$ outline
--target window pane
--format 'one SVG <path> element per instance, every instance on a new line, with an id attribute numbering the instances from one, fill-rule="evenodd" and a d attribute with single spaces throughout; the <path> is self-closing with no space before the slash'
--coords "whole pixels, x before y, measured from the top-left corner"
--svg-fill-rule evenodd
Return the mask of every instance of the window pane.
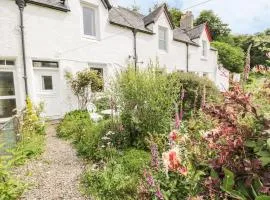
<path id="1" fill-rule="evenodd" d="M 11 60 L 6 60 L 6 65 L 15 65 L 15 62 Z"/>
<path id="2" fill-rule="evenodd" d="M 166 28 L 159 27 L 159 49 L 163 50 L 167 50 L 167 32 Z"/>
<path id="3" fill-rule="evenodd" d="M 207 42 L 205 41 L 203 41 L 203 45 L 202 54 L 205 58 L 207 55 Z"/>
<path id="4" fill-rule="evenodd" d="M 33 67 L 41 67 L 54 68 L 58 68 L 58 62 L 43 61 L 33 61 Z"/>
<path id="5" fill-rule="evenodd" d="M 95 23 L 95 13 L 94 9 L 89 8 L 85 7 L 83 9 L 83 17 L 84 29 L 84 33 L 85 35 L 96 36 Z"/>
<path id="6" fill-rule="evenodd" d="M 162 40 L 160 40 L 159 43 L 159 49 L 164 50 L 166 50 L 166 41 Z"/>
<path id="7" fill-rule="evenodd" d="M 159 39 L 164 40 L 165 40 L 166 36 L 165 30 L 160 28 L 159 31 Z"/>
<path id="8" fill-rule="evenodd" d="M 13 77 L 13 73 L 11 72 L 0 72 L 0 96 L 11 96 L 15 95 L 14 82 Z"/>
<path id="9" fill-rule="evenodd" d="M 43 85 L 42 83 L 43 88 L 41 89 L 46 90 L 52 90 L 53 89 L 52 76 L 42 76 Z"/>
<path id="10" fill-rule="evenodd" d="M 15 109 L 16 107 L 16 103 L 15 99 L 0 99 L 0 118 L 6 118 L 10 117 L 15 114 L 14 108 Z"/>
<path id="11" fill-rule="evenodd" d="M 0 60 L 0 65 L 5 65 L 5 60 Z"/>

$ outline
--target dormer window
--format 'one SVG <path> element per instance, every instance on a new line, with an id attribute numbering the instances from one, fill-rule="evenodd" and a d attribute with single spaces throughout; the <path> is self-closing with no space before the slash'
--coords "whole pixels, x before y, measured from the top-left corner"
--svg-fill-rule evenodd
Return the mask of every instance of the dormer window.
<path id="1" fill-rule="evenodd" d="M 158 33 L 159 41 L 159 49 L 165 51 L 169 50 L 168 49 L 168 29 L 164 27 L 159 27 Z"/>
<path id="2" fill-rule="evenodd" d="M 84 35 L 89 37 L 93 37 L 96 38 L 97 36 L 97 12 L 96 8 L 88 6 L 83 6 L 82 11 L 83 9 L 83 23 Z"/>
<path id="3" fill-rule="evenodd" d="M 202 42 L 202 56 L 206 58 L 207 56 L 208 47 L 207 46 L 207 42 L 208 41 L 204 40 Z"/>

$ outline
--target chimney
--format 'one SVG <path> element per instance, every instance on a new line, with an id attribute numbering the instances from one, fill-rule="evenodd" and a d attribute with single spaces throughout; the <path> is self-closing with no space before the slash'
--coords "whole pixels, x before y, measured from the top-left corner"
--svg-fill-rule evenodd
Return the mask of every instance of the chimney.
<path id="1" fill-rule="evenodd" d="M 194 16 L 191 11 L 187 11 L 184 15 L 182 15 L 180 22 L 180 28 L 185 29 L 189 29 L 193 28 Z"/>

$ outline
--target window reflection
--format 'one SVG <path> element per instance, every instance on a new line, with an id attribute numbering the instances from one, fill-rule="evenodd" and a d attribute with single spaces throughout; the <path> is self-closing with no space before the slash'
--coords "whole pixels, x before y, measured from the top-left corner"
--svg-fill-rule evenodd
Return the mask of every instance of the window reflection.
<path id="1" fill-rule="evenodd" d="M 14 99 L 0 99 L 0 118 L 6 118 L 10 117 L 15 114 L 16 102 L 16 100 Z"/>
<path id="2" fill-rule="evenodd" d="M 13 73 L 11 72 L 0 72 L 0 96 L 11 96 L 15 95 L 14 84 L 13 77 Z"/>

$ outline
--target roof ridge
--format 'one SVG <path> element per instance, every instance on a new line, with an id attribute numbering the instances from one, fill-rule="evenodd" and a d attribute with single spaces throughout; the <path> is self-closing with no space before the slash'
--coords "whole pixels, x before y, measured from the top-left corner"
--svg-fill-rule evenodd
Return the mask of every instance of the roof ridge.
<path id="1" fill-rule="evenodd" d="M 124 9 L 134 14 L 139 15 L 142 17 L 145 17 L 145 15 L 136 11 L 134 11 L 126 7 L 120 6 L 117 7 L 123 9 Z"/>

